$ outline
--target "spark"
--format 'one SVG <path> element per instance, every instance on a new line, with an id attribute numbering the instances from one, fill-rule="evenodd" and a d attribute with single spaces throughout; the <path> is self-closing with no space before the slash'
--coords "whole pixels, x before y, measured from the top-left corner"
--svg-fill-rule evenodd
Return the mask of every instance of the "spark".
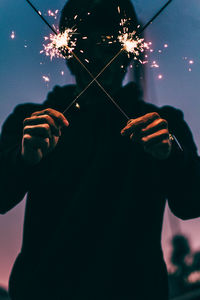
<path id="1" fill-rule="evenodd" d="M 13 39 L 15 38 L 15 33 L 16 32 L 12 31 L 10 36 L 12 40 Z"/>
<path id="2" fill-rule="evenodd" d="M 57 35 L 51 33 L 49 37 L 44 37 L 45 41 L 49 40 L 50 41 L 47 45 L 43 44 L 44 50 L 43 50 L 39 52 L 41 53 L 45 52 L 46 56 L 50 56 L 50 58 L 51 60 L 56 57 L 58 58 L 63 57 L 61 58 L 66 58 L 67 56 L 68 59 L 72 57 L 72 56 L 71 52 L 75 49 L 76 43 L 76 39 L 72 40 L 72 36 L 75 34 L 76 30 L 77 29 L 73 30 L 68 28 L 62 33 L 58 33 Z"/>
<path id="3" fill-rule="evenodd" d="M 190 68 L 187 70 L 190 72 L 193 70 Z"/>
<path id="4" fill-rule="evenodd" d="M 84 60 L 88 63 L 89 63 L 89 60 L 87 59 Z"/>
<path id="5" fill-rule="evenodd" d="M 158 77 L 159 80 L 163 79 L 163 75 L 161 74 L 159 74 Z"/>
<path id="6" fill-rule="evenodd" d="M 75 104 L 76 108 L 80 109 L 80 107 L 79 103 L 77 103 Z"/>
<path id="7" fill-rule="evenodd" d="M 190 59 L 189 64 L 194 64 L 194 62 L 195 61 L 191 60 Z"/>
<path id="8" fill-rule="evenodd" d="M 118 8 L 118 13 L 120 14 L 121 13 L 120 6 L 118 6 L 117 10 Z"/>
<path id="9" fill-rule="evenodd" d="M 50 80 L 51 79 L 47 76 L 43 75 L 42 77 L 45 82 L 49 82 Z"/>
<path id="10" fill-rule="evenodd" d="M 50 10 L 48 10 L 48 16 L 53 17 L 55 19 L 57 19 L 57 15 L 59 11 L 58 9 L 56 10 L 54 11 L 56 12 L 54 12 Z"/>
<path id="11" fill-rule="evenodd" d="M 150 67 L 153 68 L 159 68 L 159 66 L 157 62 L 155 61 L 153 61 Z"/>
<path id="12" fill-rule="evenodd" d="M 64 75 L 64 71 L 61 71 L 61 75 L 63 76 Z"/>
<path id="13" fill-rule="evenodd" d="M 164 48 L 168 48 L 168 44 L 164 44 Z"/>

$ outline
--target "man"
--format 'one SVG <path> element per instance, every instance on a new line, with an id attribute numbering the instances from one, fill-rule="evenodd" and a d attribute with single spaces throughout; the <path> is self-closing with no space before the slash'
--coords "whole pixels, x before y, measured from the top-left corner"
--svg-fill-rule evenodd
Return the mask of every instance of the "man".
<path id="1" fill-rule="evenodd" d="M 77 85 L 73 86 L 56 87 L 43 104 L 20 104 L 8 118 L 3 127 L 0 146 L 1 154 L 1 189 L 0 212 L 5 213 L 22 200 L 28 191 L 22 249 L 14 265 L 10 279 L 10 295 L 12 300 L 35 299 L 106 299 L 126 300 L 133 299 L 168 299 L 167 274 L 161 248 L 161 230 L 166 198 L 174 214 L 183 219 L 198 217 L 200 213 L 199 191 L 200 165 L 195 146 L 189 129 L 184 120 L 181 112 L 171 107 L 160 108 L 142 101 L 139 90 L 133 82 L 122 88 L 122 83 L 129 60 L 123 53 L 99 78 L 100 82 L 112 96 L 118 104 L 132 118 L 128 123 L 97 85 L 93 84 L 79 100 L 80 110 L 74 107 L 64 117 L 62 113 L 75 97 L 92 80 L 74 58 L 67 62 L 71 71 L 76 77 Z M 101 43 L 103 36 L 114 37 L 119 33 L 120 16 L 118 5 L 130 20 L 129 31 L 136 29 L 137 22 L 134 10 L 129 0 L 89 1 L 70 0 L 63 9 L 60 26 L 61 31 L 74 25 L 74 17 L 78 14 L 81 21 L 77 23 L 79 35 L 75 52 L 80 58 L 89 60 L 88 67 L 93 75 L 97 74 L 119 49 L 118 43 L 107 45 Z M 170 133 L 175 134 L 183 149 L 183 153 L 174 141 L 170 140 Z"/>

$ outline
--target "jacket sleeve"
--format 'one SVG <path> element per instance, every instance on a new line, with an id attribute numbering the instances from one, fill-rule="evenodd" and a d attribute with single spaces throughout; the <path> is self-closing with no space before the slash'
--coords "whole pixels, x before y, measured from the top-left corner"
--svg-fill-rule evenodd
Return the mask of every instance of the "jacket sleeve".
<path id="1" fill-rule="evenodd" d="M 181 146 L 183 150 L 182 152 L 175 141 L 172 142 L 172 151 L 169 158 L 161 163 L 162 175 L 165 192 L 171 211 L 178 217 L 184 220 L 195 218 L 200 216 L 200 158 L 197 153 L 197 149 L 190 130 L 183 118 L 183 113 L 179 110 L 174 109 L 170 107 L 164 107 L 161 113 L 162 116 L 168 120 L 169 128 L 170 133 L 174 134 Z"/>
<path id="2" fill-rule="evenodd" d="M 30 111 L 30 105 L 26 104 L 17 106 L 13 113 L 9 116 L 3 125 L 1 134 L 0 139 L 0 213 L 4 214 L 19 203 L 24 197 L 28 189 L 32 174 L 31 168 L 27 166 L 23 161 L 20 154 L 21 152 L 22 135 L 23 129 L 23 121 L 25 117 L 29 116 L 28 111 Z"/>

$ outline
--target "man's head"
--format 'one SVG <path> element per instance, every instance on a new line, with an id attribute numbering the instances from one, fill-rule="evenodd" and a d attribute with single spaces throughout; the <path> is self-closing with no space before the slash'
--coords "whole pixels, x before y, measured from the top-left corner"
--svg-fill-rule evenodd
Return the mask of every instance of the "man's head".
<path id="1" fill-rule="evenodd" d="M 130 33 L 137 29 L 138 22 L 131 0 L 68 0 L 62 11 L 60 23 L 60 31 L 64 32 L 66 28 L 77 27 L 77 37 L 76 47 L 74 51 L 77 55 L 87 66 L 93 75 L 97 75 L 102 69 L 114 56 L 120 49 L 122 47 L 118 41 L 119 32 L 123 30 L 120 24 L 122 19 L 127 19 L 126 27 L 127 27 Z M 129 60 L 126 54 L 121 54 L 98 80 L 108 88 L 112 85 L 118 86 L 122 83 Z M 77 83 L 84 87 L 90 80 L 84 70 L 73 57 L 67 63 L 71 71 L 75 76 L 77 80 Z M 117 41 L 110 44 L 110 36 L 114 37 L 111 39 Z M 87 37 L 87 39 L 83 39 L 83 37 Z"/>

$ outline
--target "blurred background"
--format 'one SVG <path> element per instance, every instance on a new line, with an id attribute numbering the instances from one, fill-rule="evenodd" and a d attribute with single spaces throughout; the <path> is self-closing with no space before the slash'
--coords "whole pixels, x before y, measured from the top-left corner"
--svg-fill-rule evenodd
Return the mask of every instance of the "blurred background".
<path id="1" fill-rule="evenodd" d="M 196 144 L 200 150 L 200 120 L 199 116 L 200 108 L 200 81 L 199 77 L 200 71 L 200 2 L 196 0 L 174 0 L 162 14 L 145 32 L 145 41 L 152 42 L 151 51 L 148 58 L 149 63 L 145 65 L 145 76 L 141 77 L 142 84 L 145 88 L 144 100 L 159 105 L 170 105 L 179 108 L 184 112 L 185 119 L 192 130 Z M 39 51 L 43 50 L 44 36 L 48 36 L 51 32 L 28 5 L 25 0 L 12 1 L 8 0 L 0 0 L 0 34 L 1 38 L 0 59 L 0 125 L 2 125 L 6 118 L 12 111 L 17 104 L 27 102 L 36 102 L 40 103 L 45 100 L 47 93 L 56 85 L 62 85 L 73 83 L 74 79 L 70 74 L 66 67 L 63 59 L 56 59 L 52 61 Z M 171 298 L 186 293 L 193 294 L 189 299 L 200 299 L 195 297 L 193 291 L 198 289 L 200 281 L 200 256 L 198 252 L 200 248 L 200 220 L 182 221 L 173 216 L 166 206 L 162 240 L 164 254 L 170 276 Z M 25 200 L 4 216 L 0 216 L 0 286 L 7 289 L 9 275 L 14 261 L 21 246 Z M 51 24 L 58 25 L 59 12 L 65 4 L 65 0 L 42 0 L 33 0 L 33 2 Z M 140 21 L 144 24 L 152 17 L 166 1 L 160 0 L 147 1 L 143 0 L 133 0 Z M 133 72 L 130 68 L 125 81 L 133 79 Z M 49 9 L 53 12 L 58 11 L 56 19 L 48 14 Z M 7 299 L 2 288 L 0 292 L 0 299 Z"/>

